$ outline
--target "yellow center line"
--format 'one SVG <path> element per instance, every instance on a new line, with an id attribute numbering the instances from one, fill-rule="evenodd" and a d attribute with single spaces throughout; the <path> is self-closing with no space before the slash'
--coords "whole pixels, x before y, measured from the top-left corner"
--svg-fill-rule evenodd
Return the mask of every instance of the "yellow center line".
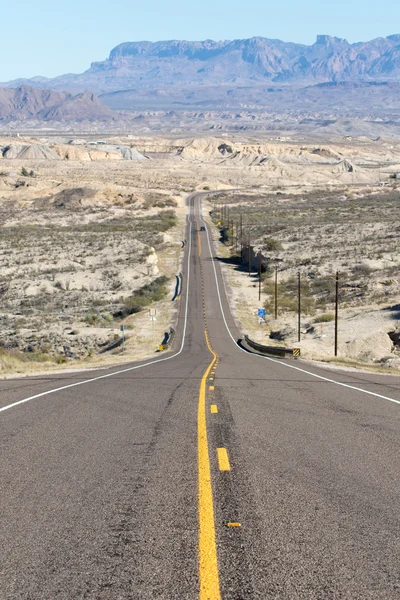
<path id="1" fill-rule="evenodd" d="M 199 516 L 199 560 L 200 600 L 221 600 L 216 539 L 213 496 L 207 430 L 206 392 L 207 380 L 217 361 L 217 356 L 211 346 L 207 330 L 207 326 L 204 308 L 204 288 L 202 284 L 203 315 L 205 326 L 205 337 L 207 346 L 213 358 L 202 378 L 200 386 L 198 409 L 198 492 L 199 502 L 198 506 Z M 203 272 L 201 261 L 201 239 L 198 231 L 198 245 L 201 273 Z"/>
<path id="2" fill-rule="evenodd" d="M 217 448 L 217 455 L 219 467 L 220 471 L 230 471 L 231 469 L 227 452 L 228 451 L 224 448 Z"/>
<path id="3" fill-rule="evenodd" d="M 217 554 L 212 486 L 207 432 L 206 413 L 206 382 L 210 371 L 216 360 L 216 356 L 207 339 L 207 344 L 214 358 L 202 378 L 200 388 L 198 411 L 198 472 L 199 506 L 199 566 L 200 588 L 200 600 L 220 600 L 220 592 L 218 562 Z"/>

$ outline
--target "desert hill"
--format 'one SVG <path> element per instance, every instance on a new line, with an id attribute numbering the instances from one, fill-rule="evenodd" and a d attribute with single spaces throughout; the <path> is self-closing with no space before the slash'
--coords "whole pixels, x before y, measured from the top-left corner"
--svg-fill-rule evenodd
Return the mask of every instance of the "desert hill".
<path id="1" fill-rule="evenodd" d="M 37 119 L 51 121 L 101 121 L 113 119 L 114 115 L 111 109 L 104 105 L 94 94 L 86 92 L 75 95 L 69 93 L 31 87 L 24 85 L 15 89 L 0 88 L 0 121 L 6 122 L 17 120 Z"/>

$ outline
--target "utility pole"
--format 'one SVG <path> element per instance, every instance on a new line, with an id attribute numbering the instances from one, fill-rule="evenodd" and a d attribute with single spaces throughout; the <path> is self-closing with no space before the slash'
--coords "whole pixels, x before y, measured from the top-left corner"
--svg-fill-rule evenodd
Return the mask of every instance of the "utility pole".
<path id="1" fill-rule="evenodd" d="M 235 239 L 235 255 L 237 255 L 238 251 L 238 222 L 236 222 L 235 225 L 236 232 Z"/>
<path id="2" fill-rule="evenodd" d="M 259 303 L 261 300 L 261 276 L 262 268 L 261 253 L 261 249 L 259 252 Z"/>
<path id="3" fill-rule="evenodd" d="M 334 352 L 335 358 L 338 354 L 338 314 L 339 292 L 339 271 L 337 271 L 336 274 L 336 280 L 335 301 L 335 348 Z"/>
<path id="4" fill-rule="evenodd" d="M 275 269 L 275 299 L 274 297 L 275 303 L 275 320 L 277 320 L 278 312 L 278 268 L 276 264 Z"/>
<path id="5" fill-rule="evenodd" d="M 251 240 L 249 235 L 248 244 L 248 260 L 249 276 L 251 276 Z"/>
<path id="6" fill-rule="evenodd" d="M 301 325 L 301 279 L 300 270 L 298 273 L 298 342 L 302 341 L 301 340 L 301 331 L 300 333 Z"/>

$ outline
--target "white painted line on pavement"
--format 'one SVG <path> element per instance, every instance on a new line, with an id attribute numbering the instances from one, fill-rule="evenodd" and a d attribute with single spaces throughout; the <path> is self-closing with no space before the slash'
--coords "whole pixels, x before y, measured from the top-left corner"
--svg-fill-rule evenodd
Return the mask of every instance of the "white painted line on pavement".
<path id="1" fill-rule="evenodd" d="M 32 400 L 64 390 L 82 385 L 128 372 L 165 361 L 170 360 L 181 354 L 183 350 L 186 336 L 188 312 L 189 293 L 190 273 L 190 262 L 192 250 L 191 232 L 193 223 L 190 212 L 188 216 L 189 232 L 189 244 L 187 264 L 187 275 L 186 298 L 184 325 L 181 347 L 177 353 L 167 357 L 150 361 L 144 364 L 131 367 L 96 377 L 82 381 L 73 383 L 37 394 L 15 402 L 0 408 L 0 413 L 22 404 L 26 403 Z"/>
<path id="2" fill-rule="evenodd" d="M 285 367 L 293 369 L 330 383 L 334 384 L 370 395 L 382 399 L 395 403 L 400 405 L 400 400 L 389 397 L 373 392 L 348 384 L 337 381 L 311 372 L 296 366 L 285 363 L 273 358 L 261 356 L 256 354 L 251 354 L 253 356 L 273 362 Z M 200 199 L 198 203 L 199 211 L 199 216 L 205 226 L 209 249 L 212 262 L 220 307 L 224 323 L 228 333 L 237 348 L 243 352 L 249 353 L 239 346 L 232 335 L 226 320 L 221 298 L 220 289 L 216 270 L 214 257 L 211 246 L 209 233 L 207 224 L 202 217 Z"/>

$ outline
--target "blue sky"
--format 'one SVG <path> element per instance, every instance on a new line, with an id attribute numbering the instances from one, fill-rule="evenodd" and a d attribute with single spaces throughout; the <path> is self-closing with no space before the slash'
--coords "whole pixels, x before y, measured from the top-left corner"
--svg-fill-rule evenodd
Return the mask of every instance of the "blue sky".
<path id="1" fill-rule="evenodd" d="M 344 37 L 352 42 L 365 40 L 400 32 L 400 2 L 396 0 L 382 0 L 376 3 L 365 0 L 337 0 L 329 4 L 320 0 L 284 0 L 280 2 L 268 0 L 200 0 L 196 2 L 185 0 L 69 0 L 62 2 L 51 0 L 15 0 L 11 2 L 4 2 L 0 13 L 2 56 L 0 63 L 0 81 L 37 75 L 52 76 L 69 72 L 82 72 L 90 66 L 90 62 L 105 59 L 112 47 L 124 41 L 180 39 L 196 40 L 207 39 L 234 39 L 261 36 L 311 44 L 319 33 Z"/>

